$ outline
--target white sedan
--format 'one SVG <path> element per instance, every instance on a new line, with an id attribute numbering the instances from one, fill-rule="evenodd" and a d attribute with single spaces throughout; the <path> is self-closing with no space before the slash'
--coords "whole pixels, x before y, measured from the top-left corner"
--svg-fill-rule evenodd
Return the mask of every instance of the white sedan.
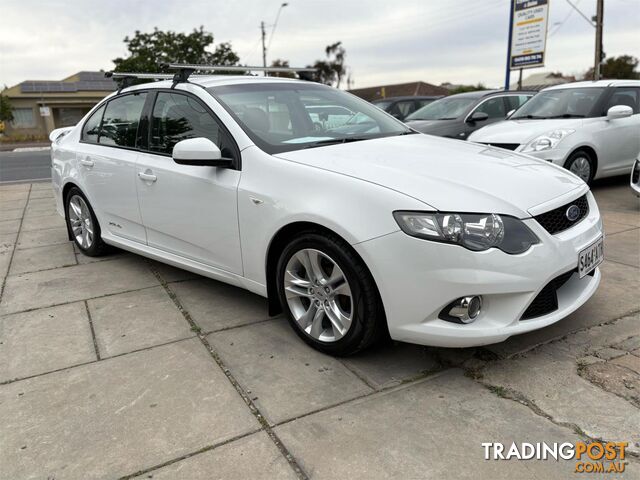
<path id="1" fill-rule="evenodd" d="M 58 211 L 66 219 L 70 238 L 86 256 L 101 255 L 112 245 L 267 296 L 271 315 L 284 311 L 296 333 L 312 347 L 334 355 L 349 355 L 388 335 L 397 340 L 428 345 L 455 347 L 489 344 L 557 322 L 588 300 L 599 286 L 604 227 L 592 193 L 579 177 L 544 161 L 495 148 L 418 134 L 372 105 L 342 91 L 314 83 L 278 78 L 241 76 L 207 76 L 179 82 L 160 82 L 129 87 L 101 101 L 75 128 L 52 133 L 52 176 Z M 348 110 L 355 120 L 328 127 L 313 121 L 313 112 L 324 106 Z"/>
<path id="2" fill-rule="evenodd" d="M 595 179 L 618 175 L 628 175 L 635 159 L 640 151 L 640 80 L 602 80 L 595 82 L 578 82 L 549 87 L 540 92 L 516 112 L 506 121 L 486 126 L 470 135 L 469 141 L 492 145 L 531 155 L 567 168 L 588 183 Z"/>

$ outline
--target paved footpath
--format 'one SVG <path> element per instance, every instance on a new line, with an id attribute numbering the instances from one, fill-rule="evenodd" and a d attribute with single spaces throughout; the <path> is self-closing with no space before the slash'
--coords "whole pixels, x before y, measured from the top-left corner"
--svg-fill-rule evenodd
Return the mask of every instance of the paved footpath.
<path id="1" fill-rule="evenodd" d="M 305 347 L 281 317 L 269 318 L 264 298 L 121 251 L 97 260 L 82 256 L 68 243 L 62 219 L 56 214 L 50 185 L 41 183 L 0 186 L 0 436 L 0 479 L 84 479 L 131 478 L 176 479 L 399 478 L 548 479 L 577 478 L 574 461 L 484 461 L 481 442 L 570 442 L 600 440 L 629 442 L 626 470 L 622 476 L 588 474 L 588 478 L 640 478 L 640 206 L 622 181 L 595 188 L 607 229 L 603 283 L 594 298 L 570 317 L 548 328 L 484 348 L 451 350 L 392 343 L 349 359 L 335 359 Z"/>

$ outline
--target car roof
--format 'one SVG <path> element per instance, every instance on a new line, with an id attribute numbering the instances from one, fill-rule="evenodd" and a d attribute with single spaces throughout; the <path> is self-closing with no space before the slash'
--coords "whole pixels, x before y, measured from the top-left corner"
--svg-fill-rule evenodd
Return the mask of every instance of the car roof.
<path id="1" fill-rule="evenodd" d="M 260 83 L 301 83 L 308 84 L 313 82 L 282 77 L 271 77 L 247 75 L 193 75 L 189 77 L 189 83 L 196 84 L 206 88 L 218 86 L 229 85 L 253 84 Z M 173 84 L 173 80 L 165 80 L 155 82 L 142 84 L 129 87 L 122 91 L 133 91 L 138 89 L 161 88 L 170 88 Z M 322 84 L 313 83 L 317 85 Z"/>
<path id="2" fill-rule="evenodd" d="M 544 91 L 565 89 L 570 88 L 579 88 L 614 87 L 631 86 L 640 87 L 640 80 L 625 80 L 627 79 L 619 80 L 606 80 L 592 81 L 585 81 L 566 83 L 545 88 Z"/>
<path id="3" fill-rule="evenodd" d="M 380 102 L 391 101 L 412 100 L 431 99 L 435 100 L 443 97 L 442 95 L 417 95 L 413 96 L 401 96 L 387 97 L 379 99 L 373 100 L 372 103 L 376 103 Z"/>

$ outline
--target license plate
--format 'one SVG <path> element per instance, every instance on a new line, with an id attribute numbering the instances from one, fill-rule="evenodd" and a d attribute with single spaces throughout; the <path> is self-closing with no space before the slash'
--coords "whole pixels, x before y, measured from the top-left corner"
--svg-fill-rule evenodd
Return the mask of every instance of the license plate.
<path id="1" fill-rule="evenodd" d="M 598 265 L 602 263 L 604 259 L 604 240 L 602 236 L 600 238 L 580 252 L 578 258 L 578 267 L 579 277 L 582 278 L 595 269 Z"/>

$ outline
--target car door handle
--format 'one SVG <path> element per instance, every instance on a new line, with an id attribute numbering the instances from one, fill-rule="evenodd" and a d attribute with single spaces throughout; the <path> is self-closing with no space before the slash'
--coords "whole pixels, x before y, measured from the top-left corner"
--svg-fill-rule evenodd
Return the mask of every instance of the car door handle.
<path id="1" fill-rule="evenodd" d="M 89 167 L 93 167 L 95 163 L 94 161 L 87 158 L 83 158 L 85 159 L 80 159 L 80 163 L 84 166 Z"/>
<path id="2" fill-rule="evenodd" d="M 141 180 L 150 182 L 154 182 L 157 180 L 157 176 L 152 174 L 143 172 L 139 172 L 138 175 L 138 176 Z"/>

